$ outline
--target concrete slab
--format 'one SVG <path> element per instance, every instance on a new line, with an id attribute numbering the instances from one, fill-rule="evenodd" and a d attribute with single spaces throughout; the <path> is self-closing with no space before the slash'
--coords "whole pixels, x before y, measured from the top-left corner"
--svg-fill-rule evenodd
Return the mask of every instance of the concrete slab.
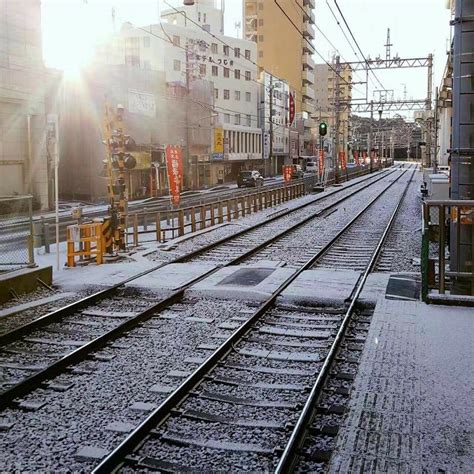
<path id="1" fill-rule="evenodd" d="M 279 303 L 285 304 L 309 306 L 332 305 L 341 305 L 350 295 L 360 276 L 360 273 L 355 271 L 344 271 L 321 269 L 304 271 L 283 293 L 279 299 Z"/>
<path id="2" fill-rule="evenodd" d="M 76 294 L 72 292 L 65 292 L 63 293 L 57 294 L 26 303 L 21 304 L 1 310 L 0 311 L 0 319 L 6 317 L 13 315 L 17 313 L 25 310 L 34 308 L 39 306 L 57 301 L 62 299 L 71 297 Z"/>
<path id="3" fill-rule="evenodd" d="M 216 266 L 210 264 L 200 263 L 176 263 L 165 266 L 126 285 L 132 287 L 137 287 L 155 289 L 168 289 L 175 290 L 213 269 Z"/>
<path id="4" fill-rule="evenodd" d="M 471 439 L 474 428 L 473 409 L 474 373 L 472 369 L 474 330 L 472 308 L 465 308 L 427 305 L 417 301 L 389 300 L 383 295 L 378 299 L 349 404 L 345 421 L 337 441 L 329 472 L 474 472 L 474 446 Z"/>
<path id="5" fill-rule="evenodd" d="M 296 271 L 291 269 L 276 267 L 267 268 L 263 267 L 257 267 L 253 265 L 243 265 L 241 266 L 231 266 L 223 268 L 204 280 L 195 285 L 191 290 L 191 294 L 199 296 L 207 296 L 226 299 L 236 299 L 261 302 L 269 298 L 284 281 Z M 257 274 L 261 276 L 257 278 Z"/>
<path id="6" fill-rule="evenodd" d="M 31 292 L 38 288 L 40 285 L 39 279 L 48 285 L 52 285 L 52 266 L 39 266 L 41 267 L 19 269 L 15 271 L 0 273 L 0 305 L 8 301 L 12 298 L 11 289 L 19 295 Z"/>

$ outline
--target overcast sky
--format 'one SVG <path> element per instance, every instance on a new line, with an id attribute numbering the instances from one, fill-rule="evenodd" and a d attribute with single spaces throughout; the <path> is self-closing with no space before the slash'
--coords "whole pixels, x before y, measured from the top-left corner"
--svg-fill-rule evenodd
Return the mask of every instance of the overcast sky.
<path id="1" fill-rule="evenodd" d="M 450 13 L 445 7 L 446 0 L 337 0 L 354 35 L 366 57 L 385 57 L 385 48 L 387 28 L 391 29 L 392 56 L 409 57 L 425 57 L 431 52 L 435 56 L 434 87 L 439 84 L 446 60 L 446 51 L 450 34 Z M 112 7 L 115 7 L 117 28 L 124 20 L 139 25 L 145 25 L 158 21 L 160 9 L 168 8 L 164 0 L 42 0 L 45 60 L 50 66 L 61 67 L 67 45 L 73 45 L 68 49 L 79 53 L 84 43 L 92 42 L 99 36 L 112 32 Z M 386 90 L 394 89 L 394 99 L 403 98 L 405 83 L 408 98 L 426 98 L 427 77 L 425 68 L 416 70 L 380 71 L 375 73 Z M 330 11 L 328 3 L 342 23 L 333 0 L 316 0 L 315 16 L 317 25 L 339 51 L 346 61 L 362 60 L 361 55 L 355 56 L 353 49 L 358 52 L 355 47 L 348 44 Z M 242 28 L 235 28 L 242 18 L 242 0 L 226 0 L 225 33 L 230 36 L 242 35 Z M 316 30 L 315 48 L 325 59 L 329 59 L 335 51 L 322 35 Z M 369 95 L 372 99 L 373 90 L 382 88 L 372 76 Z M 167 0 L 172 6 L 182 5 L 182 0 Z M 319 55 L 314 55 L 316 63 L 323 62 Z M 363 92 L 364 86 L 354 86 Z M 354 97 L 360 96 L 355 90 Z M 360 77 L 354 80 L 365 79 Z"/>

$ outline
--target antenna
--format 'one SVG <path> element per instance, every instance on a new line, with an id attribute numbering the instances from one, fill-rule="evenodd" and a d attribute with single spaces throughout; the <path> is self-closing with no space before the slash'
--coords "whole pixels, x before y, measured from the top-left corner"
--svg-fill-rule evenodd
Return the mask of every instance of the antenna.
<path id="1" fill-rule="evenodd" d="M 390 43 L 390 28 L 387 28 L 387 41 L 385 45 L 384 45 L 386 48 L 386 59 L 388 62 L 391 58 L 391 47 L 394 45 Z"/>

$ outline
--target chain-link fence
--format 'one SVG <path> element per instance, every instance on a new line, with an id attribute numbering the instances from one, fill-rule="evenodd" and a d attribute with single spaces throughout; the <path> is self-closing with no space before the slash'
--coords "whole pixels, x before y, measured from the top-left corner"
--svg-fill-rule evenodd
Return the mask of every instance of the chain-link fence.
<path id="1" fill-rule="evenodd" d="M 0 272 L 18 269 L 27 266 L 34 266 L 33 240 L 32 201 L 32 196 L 13 196 L 11 197 L 0 197 Z"/>

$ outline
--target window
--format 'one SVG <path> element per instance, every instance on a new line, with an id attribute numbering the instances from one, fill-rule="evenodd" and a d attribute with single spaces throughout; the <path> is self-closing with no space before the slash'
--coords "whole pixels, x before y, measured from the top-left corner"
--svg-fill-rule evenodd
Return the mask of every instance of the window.
<path id="1" fill-rule="evenodd" d="M 224 55 L 229 56 L 229 47 L 228 45 L 224 45 L 223 48 Z"/>
<path id="2" fill-rule="evenodd" d="M 149 60 L 144 60 L 143 63 L 143 69 L 149 70 L 151 69 L 151 65 Z"/>
<path id="3" fill-rule="evenodd" d="M 173 62 L 174 71 L 180 71 L 181 69 L 181 61 L 175 59 Z"/>
<path id="4" fill-rule="evenodd" d="M 212 76 L 218 76 L 218 67 L 216 66 L 212 66 Z"/>
<path id="5" fill-rule="evenodd" d="M 150 38 L 149 36 L 145 36 L 144 38 L 143 36 L 143 47 L 145 48 L 149 48 L 150 46 Z"/>
<path id="6" fill-rule="evenodd" d="M 246 101 L 249 102 L 251 101 L 251 92 L 246 92 Z"/>
<path id="7" fill-rule="evenodd" d="M 238 47 L 234 48 L 234 56 L 237 58 L 241 57 L 240 56 L 240 48 L 236 48 Z"/>
<path id="8" fill-rule="evenodd" d="M 198 12 L 198 22 L 201 22 L 201 12 Z"/>
<path id="9" fill-rule="evenodd" d="M 235 92 L 234 97 L 236 101 L 240 101 L 240 97 L 241 95 L 240 91 L 236 90 L 237 91 L 233 91 Z"/>
<path id="10" fill-rule="evenodd" d="M 230 96 L 230 91 L 226 89 L 224 89 L 224 98 L 225 100 L 229 100 Z"/>
<path id="11" fill-rule="evenodd" d="M 264 40 L 264 36 L 263 35 L 259 35 L 259 42 L 263 42 Z"/>
<path id="12" fill-rule="evenodd" d="M 235 79 L 240 79 L 240 71 L 239 69 L 235 69 L 234 71 L 234 75 Z"/>
<path id="13" fill-rule="evenodd" d="M 199 67 L 199 71 L 202 76 L 206 75 L 206 64 L 200 64 Z"/>
<path id="14" fill-rule="evenodd" d="M 203 22 L 206 23 L 206 13 L 204 13 L 203 16 Z"/>
<path id="15" fill-rule="evenodd" d="M 174 45 L 179 47 L 180 45 L 180 37 L 176 35 L 173 35 L 173 43 Z"/>
<path id="16" fill-rule="evenodd" d="M 251 73 L 250 71 L 246 71 L 245 74 L 245 79 L 248 81 L 252 80 L 251 79 Z"/>
<path id="17" fill-rule="evenodd" d="M 230 73 L 229 72 L 229 68 L 225 67 L 224 68 L 224 76 L 225 78 L 229 78 Z"/>
<path id="18" fill-rule="evenodd" d="M 262 58 L 263 58 L 263 50 L 260 50 L 259 53 L 259 57 Z"/>
<path id="19" fill-rule="evenodd" d="M 230 115 L 229 113 L 225 113 L 224 116 L 224 123 L 230 123 Z"/>
<path id="20" fill-rule="evenodd" d="M 219 92 L 217 88 L 216 89 L 215 87 L 214 92 L 215 99 L 218 99 L 219 97 Z"/>
<path id="21" fill-rule="evenodd" d="M 258 26 L 263 26 L 264 22 L 264 20 L 263 19 L 259 19 L 258 24 L 260 25 Z"/>
<path id="22" fill-rule="evenodd" d="M 218 45 L 216 43 L 212 43 L 211 46 L 211 51 L 213 54 L 217 54 L 218 50 Z"/>
<path id="23" fill-rule="evenodd" d="M 235 125 L 240 125 L 241 121 L 240 123 L 240 114 L 235 114 L 235 118 L 234 116 L 235 122 L 234 120 Z"/>
<path id="24" fill-rule="evenodd" d="M 247 114 L 246 119 L 247 117 L 247 126 L 249 126 L 250 128 L 251 124 L 251 115 Z"/>
<path id="25" fill-rule="evenodd" d="M 251 54 L 250 50 L 247 50 L 246 48 L 245 53 L 245 59 L 251 59 Z"/>

